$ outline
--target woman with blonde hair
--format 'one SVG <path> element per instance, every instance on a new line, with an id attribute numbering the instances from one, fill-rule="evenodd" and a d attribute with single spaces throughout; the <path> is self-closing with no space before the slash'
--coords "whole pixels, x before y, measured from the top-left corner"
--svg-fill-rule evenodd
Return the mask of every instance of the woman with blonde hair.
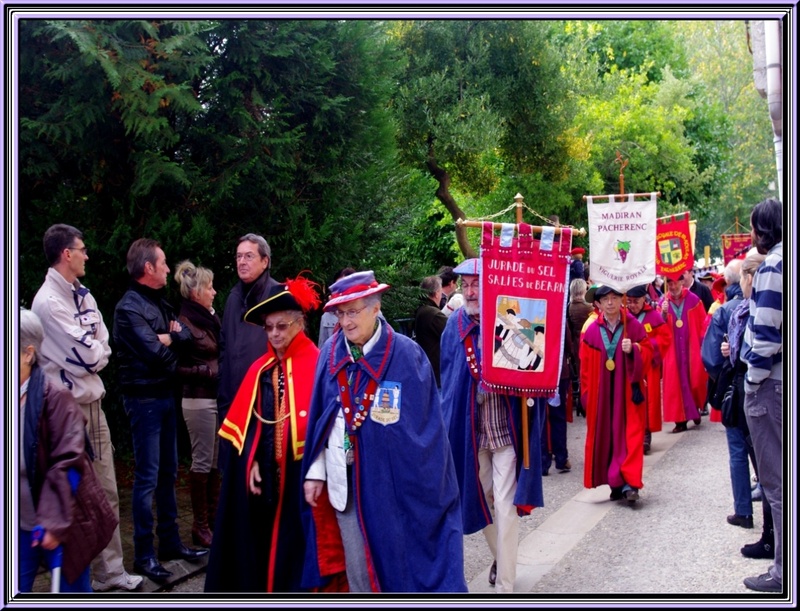
<path id="1" fill-rule="evenodd" d="M 217 468 L 218 438 L 218 421 L 217 400 L 220 321 L 212 305 L 216 292 L 213 287 L 213 272 L 207 268 L 195 266 L 191 261 L 185 260 L 177 265 L 174 277 L 180 288 L 182 300 L 178 321 L 189 329 L 192 337 L 191 348 L 183 352 L 179 358 L 178 374 L 183 385 L 182 398 L 182 410 L 189 434 L 192 450 L 192 463 L 190 469 L 190 489 L 193 514 L 192 539 L 195 545 L 210 547 L 219 491 L 219 472 Z"/>

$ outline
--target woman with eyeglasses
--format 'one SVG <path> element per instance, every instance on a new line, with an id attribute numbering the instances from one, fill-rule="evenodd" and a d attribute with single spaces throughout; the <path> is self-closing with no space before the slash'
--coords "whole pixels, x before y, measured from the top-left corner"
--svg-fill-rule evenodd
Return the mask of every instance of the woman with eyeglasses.
<path id="1" fill-rule="evenodd" d="M 218 518 L 213 538 L 205 585 L 206 592 L 299 592 L 315 588 L 339 590 L 345 581 L 335 577 L 345 569 L 340 541 L 330 541 L 331 545 L 318 547 L 321 563 L 325 568 L 319 580 L 309 584 L 302 583 L 304 557 L 306 548 L 301 519 L 301 490 L 300 467 L 304 451 L 306 426 L 319 349 L 306 334 L 305 314 L 319 306 L 320 300 L 314 284 L 305 278 L 299 277 L 273 287 L 266 298 L 244 314 L 244 321 L 265 330 L 268 338 L 267 351 L 248 368 L 218 434 L 232 443 L 233 449 L 225 467 Z M 321 505 L 313 518 L 322 525 L 334 519 L 332 508 Z"/>
<path id="2" fill-rule="evenodd" d="M 219 472 L 217 467 L 218 449 L 218 413 L 217 402 L 219 367 L 219 350 L 220 320 L 213 308 L 213 302 L 216 292 L 213 286 L 213 272 L 207 268 L 195 266 L 191 261 L 185 260 L 177 265 L 174 277 L 179 286 L 182 299 L 178 320 L 191 332 L 191 345 L 180 354 L 177 371 L 182 384 L 182 412 L 190 438 L 192 459 L 190 470 L 190 491 L 193 514 L 192 539 L 195 545 L 208 548 L 211 544 L 219 487 Z"/>
<path id="3" fill-rule="evenodd" d="M 340 324 L 320 353 L 310 411 L 302 473 L 306 511 L 315 510 L 327 499 L 337 512 L 333 529 L 322 527 L 316 520 L 306 521 L 308 549 L 319 548 L 330 537 L 342 536 L 348 585 L 350 592 L 467 592 L 463 571 L 463 547 L 458 484 L 433 369 L 421 346 L 410 338 L 395 332 L 381 316 L 381 294 L 390 287 L 376 281 L 372 271 L 361 271 L 342 278 L 330 286 L 331 298 L 324 307 L 335 314 Z M 312 555 L 306 564 L 306 577 L 314 579 L 322 567 Z"/>

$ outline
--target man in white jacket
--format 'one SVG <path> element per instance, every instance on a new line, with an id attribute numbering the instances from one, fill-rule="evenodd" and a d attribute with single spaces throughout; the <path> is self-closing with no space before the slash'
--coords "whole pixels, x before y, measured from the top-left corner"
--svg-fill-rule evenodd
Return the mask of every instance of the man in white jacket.
<path id="1" fill-rule="evenodd" d="M 110 433 L 101 402 L 106 390 L 98 373 L 107 365 L 111 353 L 108 330 L 94 298 L 80 280 L 85 274 L 85 266 L 88 256 L 82 233 L 74 227 L 63 224 L 55 224 L 46 231 L 43 239 L 45 255 L 50 266 L 44 282 L 33 300 L 32 309 L 43 322 L 45 336 L 41 350 L 41 365 L 46 373 L 69 389 L 79 404 L 87 421 L 87 433 L 94 455 L 94 469 L 110 503 L 119 518 L 119 500 Z M 120 531 L 118 526 L 109 544 L 92 563 L 93 590 L 106 591 L 113 589 L 134 590 L 144 581 L 141 576 L 127 574 L 124 568 Z"/>

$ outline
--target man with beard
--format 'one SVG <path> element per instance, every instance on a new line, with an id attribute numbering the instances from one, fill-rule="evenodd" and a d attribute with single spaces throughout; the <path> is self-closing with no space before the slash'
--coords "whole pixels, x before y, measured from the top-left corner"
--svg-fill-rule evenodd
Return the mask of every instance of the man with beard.
<path id="1" fill-rule="evenodd" d="M 442 404 L 460 488 L 464 535 L 482 530 L 495 560 L 490 568 L 489 583 L 495 585 L 498 593 L 514 592 L 519 539 L 519 516 L 529 514 L 533 508 L 543 506 L 541 454 L 541 423 L 545 399 L 529 399 L 527 406 L 516 396 L 481 390 L 481 350 L 492 350 L 493 346 L 481 346 L 480 319 L 480 285 L 481 261 L 475 258 L 464 261 L 453 270 L 461 275 L 461 286 L 465 304 L 449 318 L 442 337 L 441 371 L 442 383 Z M 529 410 L 529 469 L 522 469 L 523 440 L 522 409 Z"/>

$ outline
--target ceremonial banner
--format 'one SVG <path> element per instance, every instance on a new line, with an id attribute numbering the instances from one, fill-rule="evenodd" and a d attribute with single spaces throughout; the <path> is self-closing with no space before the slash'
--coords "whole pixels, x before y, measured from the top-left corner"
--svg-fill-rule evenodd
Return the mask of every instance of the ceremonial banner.
<path id="1" fill-rule="evenodd" d="M 684 271 L 693 269 L 694 259 L 691 244 L 690 231 L 689 212 L 658 219 L 657 228 L 657 274 L 670 278 L 678 278 Z"/>
<path id="2" fill-rule="evenodd" d="M 561 228 L 561 236 L 556 236 L 554 227 L 544 227 L 539 239 L 534 239 L 530 224 L 503 224 L 500 235 L 495 235 L 492 223 L 483 223 L 481 253 L 481 352 L 482 384 L 484 390 L 516 395 L 551 396 L 558 391 L 563 352 L 565 315 L 568 296 L 568 276 L 572 235 L 570 228 Z"/>
<path id="3" fill-rule="evenodd" d="M 636 286 L 652 282 L 655 278 L 656 269 L 655 258 L 655 245 L 657 212 L 656 193 L 651 193 L 649 200 L 634 201 L 634 194 L 629 194 L 626 201 L 611 203 L 593 203 L 594 196 L 587 196 L 587 204 L 591 259 L 590 268 L 590 275 L 593 282 L 610 286 L 623 293 Z"/>
<path id="4" fill-rule="evenodd" d="M 726 265 L 732 260 L 738 258 L 743 258 L 751 247 L 751 235 L 748 233 L 739 233 L 735 234 L 724 234 L 721 236 L 722 242 L 723 263 Z"/>

